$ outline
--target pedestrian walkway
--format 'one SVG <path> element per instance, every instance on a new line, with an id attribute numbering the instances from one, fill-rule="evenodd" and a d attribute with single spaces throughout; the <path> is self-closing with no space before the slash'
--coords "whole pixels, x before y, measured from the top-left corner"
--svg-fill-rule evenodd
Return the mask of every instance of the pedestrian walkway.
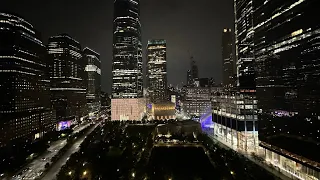
<path id="1" fill-rule="evenodd" d="M 271 166 L 267 164 L 253 158 L 252 155 L 247 153 L 238 151 L 233 148 L 230 147 L 229 145 L 217 140 L 212 134 L 207 134 L 209 138 L 213 140 L 212 141 L 216 143 L 219 147 L 229 150 L 231 149 L 238 153 L 239 154 L 243 155 L 245 157 L 259 166 L 263 168 L 269 172 L 273 174 L 277 177 L 283 180 L 289 180 L 292 178 L 290 178 L 282 173 L 281 174 L 280 169 L 275 169 L 275 167 L 271 165 Z"/>

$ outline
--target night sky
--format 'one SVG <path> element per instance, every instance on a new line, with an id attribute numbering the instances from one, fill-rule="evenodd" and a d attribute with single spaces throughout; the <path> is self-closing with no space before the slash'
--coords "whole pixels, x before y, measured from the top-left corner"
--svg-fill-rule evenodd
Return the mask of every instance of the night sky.
<path id="1" fill-rule="evenodd" d="M 167 39 L 167 57 L 168 79 L 169 83 L 175 85 L 182 82 L 186 82 L 186 72 L 189 67 L 190 55 L 193 55 L 199 67 L 199 77 L 214 77 L 219 83 L 222 79 L 221 54 L 221 37 L 223 28 L 228 27 L 233 28 L 233 0 L 141 0 L 141 15 L 143 47 L 145 48 L 148 39 Z M 113 0 L 49 0 L 1 0 L 1 5 L 0 10 L 9 11 L 19 14 L 32 24 L 36 29 L 42 33 L 42 39 L 46 44 L 48 37 L 62 33 L 68 33 L 81 43 L 82 47 L 88 46 L 101 54 L 102 68 L 102 90 L 110 92 L 111 88 L 111 70 L 112 56 Z M 145 63 L 145 50 L 142 58 Z"/>

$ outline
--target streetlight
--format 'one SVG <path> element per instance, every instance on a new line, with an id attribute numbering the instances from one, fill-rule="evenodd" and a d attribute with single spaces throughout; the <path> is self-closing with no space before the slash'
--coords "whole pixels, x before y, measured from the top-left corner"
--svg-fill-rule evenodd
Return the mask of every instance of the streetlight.
<path id="1" fill-rule="evenodd" d="M 72 175 L 72 171 L 69 171 L 68 174 L 70 177 Z"/>
<path id="2" fill-rule="evenodd" d="M 135 173 L 133 171 L 132 175 L 133 179 L 135 177 Z"/>
<path id="3" fill-rule="evenodd" d="M 87 173 L 87 171 L 84 171 L 83 174 L 84 177 Z"/>

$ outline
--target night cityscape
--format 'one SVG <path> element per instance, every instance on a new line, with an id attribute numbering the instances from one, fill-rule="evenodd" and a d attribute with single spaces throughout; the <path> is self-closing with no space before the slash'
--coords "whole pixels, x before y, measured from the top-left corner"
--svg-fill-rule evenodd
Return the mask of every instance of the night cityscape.
<path id="1" fill-rule="evenodd" d="M 46 2 L 38 0 L 29 1 L 2 0 L 0 9 L 0 179 L 7 180 L 219 180 L 320 180 L 320 22 L 317 11 L 320 6 L 320 0 L 200 0 L 196 1 L 170 0 L 145 0 L 67 1 L 59 0 Z"/>

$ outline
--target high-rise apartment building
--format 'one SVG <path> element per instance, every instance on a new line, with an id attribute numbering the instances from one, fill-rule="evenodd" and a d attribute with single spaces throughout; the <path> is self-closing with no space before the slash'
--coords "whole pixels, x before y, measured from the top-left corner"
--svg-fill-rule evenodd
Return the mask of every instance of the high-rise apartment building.
<path id="1" fill-rule="evenodd" d="M 160 102 L 166 100 L 167 82 L 167 77 L 166 56 L 166 41 L 164 40 L 149 40 L 147 46 L 147 70 L 148 86 L 150 101 L 153 102 Z"/>
<path id="2" fill-rule="evenodd" d="M 114 0 L 114 12 L 113 55 L 113 61 L 112 72 L 113 76 L 112 89 L 112 98 L 138 98 L 142 97 L 143 93 L 142 56 L 141 30 L 140 17 L 140 4 L 139 0 Z"/>
<path id="3" fill-rule="evenodd" d="M 254 38 L 253 18 L 252 20 L 253 12 L 253 7 L 252 0 L 234 0 L 235 22 L 235 35 L 236 39 L 235 43 L 236 47 L 237 71 L 237 86 L 241 89 L 255 89 L 255 84 L 254 53 L 253 49 L 254 47 L 253 36 Z"/>
<path id="4" fill-rule="evenodd" d="M 235 68 L 236 70 L 236 66 L 233 54 L 233 33 L 231 29 L 227 28 L 226 27 L 223 31 L 222 36 L 222 55 L 223 75 L 223 85 L 228 87 L 237 85 L 235 84 L 234 83 L 234 76 L 236 73 Z"/>
<path id="5" fill-rule="evenodd" d="M 50 37 L 48 43 L 48 59 L 50 62 L 50 71 L 51 89 L 50 87 L 51 95 L 51 100 L 53 107 L 56 111 L 56 115 L 57 121 L 69 121 L 80 120 L 83 116 L 87 115 L 86 94 L 85 81 L 84 83 L 85 75 L 85 63 L 82 56 L 82 50 L 79 42 L 74 39 L 70 36 L 66 34 L 61 34 L 61 35 Z"/>
<path id="6" fill-rule="evenodd" d="M 101 105 L 100 99 L 101 89 L 101 67 L 100 69 L 101 63 L 100 58 L 100 54 L 91 49 L 87 47 L 83 49 L 83 55 L 85 66 L 85 71 L 86 73 L 85 78 L 85 82 L 87 90 L 87 92 L 86 96 L 88 109 L 89 113 L 95 112 L 100 110 Z"/>
<path id="7" fill-rule="evenodd" d="M 114 15 L 113 38 L 113 60 L 112 71 L 113 79 L 112 83 L 111 118 L 113 120 L 135 120 L 141 117 L 143 112 L 140 111 L 144 108 L 138 107 L 146 101 L 139 99 L 143 97 L 143 81 L 142 58 L 141 28 L 140 19 L 140 0 L 114 0 Z"/>
<path id="8" fill-rule="evenodd" d="M 320 22 L 313 19 L 318 16 L 318 8 L 320 5 L 320 1 L 316 0 L 293 0 L 289 1 L 285 0 L 270 1 L 254 0 L 255 53 L 257 68 L 257 89 L 258 105 L 262 112 L 259 117 L 259 136 L 260 144 L 265 150 L 264 154 L 267 161 L 300 179 L 320 179 L 320 158 L 319 154 L 320 150 L 320 69 Z"/>
<path id="9" fill-rule="evenodd" d="M 41 137 L 48 132 L 54 130 L 53 114 L 50 108 L 50 99 L 48 85 L 47 66 L 45 57 L 46 53 L 46 49 L 42 42 L 39 34 L 31 24 L 21 17 L 17 15 L 6 13 L 0 13 L 0 95 L 0 148 L 5 146 L 17 140 L 21 140 L 21 142 L 32 141 Z"/>

